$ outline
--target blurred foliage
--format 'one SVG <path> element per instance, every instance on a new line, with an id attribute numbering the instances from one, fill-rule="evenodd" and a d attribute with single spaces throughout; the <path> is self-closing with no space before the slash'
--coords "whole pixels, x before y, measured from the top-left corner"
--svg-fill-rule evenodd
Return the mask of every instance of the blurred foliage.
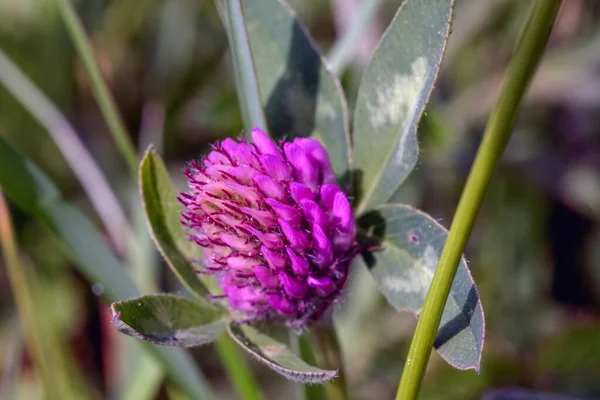
<path id="1" fill-rule="evenodd" d="M 586 398 L 600 398 L 600 3 L 594 0 L 566 0 L 545 56 L 516 124 L 516 131 L 486 198 L 466 253 L 481 295 L 488 322 L 481 374 L 453 370 L 437 356 L 432 357 L 421 399 L 480 399 L 489 389 L 516 386 Z M 151 120 L 164 125 L 164 156 L 175 177 L 187 160 L 199 158 L 213 139 L 238 135 L 242 127 L 224 31 L 212 0 L 82 0 L 75 2 L 105 76 L 136 142 L 145 143 L 142 117 L 152 109 Z M 459 0 L 456 17 L 442 71 L 419 131 L 421 152 L 419 164 L 394 198 L 413 204 L 448 226 L 519 30 L 531 2 L 520 0 Z M 92 97 L 87 79 L 51 1 L 0 0 L 0 47 L 47 94 L 72 122 L 122 199 L 131 199 L 128 176 Z M 102 288 L 87 284 L 59 250 L 55 239 L 40 225 L 15 209 L 13 213 L 22 249 L 35 275 L 36 298 L 50 337 L 62 343 L 60 348 L 69 369 L 76 365 L 88 392 L 105 396 L 114 385 L 115 333 L 110 326 L 107 306 L 97 297 Z M 355 298 L 342 303 L 336 322 L 340 330 L 352 399 L 390 398 L 394 392 L 414 326 L 413 317 L 395 314 L 374 290 L 370 276 L 356 270 L 349 290 Z M 43 168 L 70 200 L 91 211 L 91 207 L 51 139 L 21 106 L 0 85 L 0 135 Z M 290 1 L 326 53 L 342 27 L 326 1 L 295 0 Z M 15 360 L 14 305 L 3 265 L 0 269 L 0 374 L 10 373 Z M 220 399 L 235 398 L 211 347 L 193 350 Z M 18 399 L 39 399 L 39 383 L 24 352 L 14 389 Z M 258 364 L 252 364 L 268 398 L 281 398 L 293 390 L 292 385 Z M 362 65 L 358 59 L 342 78 L 352 108 Z M 374 21 L 374 32 L 382 32 L 401 0 L 387 0 Z M 167 267 L 161 264 L 160 289 L 179 291 Z M 176 398 L 175 389 L 163 387 L 157 398 Z"/>

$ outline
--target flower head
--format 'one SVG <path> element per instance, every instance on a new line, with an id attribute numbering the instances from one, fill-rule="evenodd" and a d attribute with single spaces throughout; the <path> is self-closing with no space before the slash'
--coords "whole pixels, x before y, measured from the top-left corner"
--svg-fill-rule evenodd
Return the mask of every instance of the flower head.
<path id="1" fill-rule="evenodd" d="M 327 308 L 335 302 L 347 278 L 349 265 L 356 252 L 355 223 L 348 199 L 335 182 L 335 176 L 327 151 L 317 140 L 299 137 L 290 142 L 281 141 L 279 148 L 261 129 L 255 128 L 252 132 L 252 143 L 242 140 L 226 139 L 216 144 L 201 165 L 192 162 L 185 172 L 189 180 L 189 192 L 180 194 L 179 199 L 185 206 L 181 220 L 191 230 L 190 239 L 205 248 L 202 273 L 214 274 L 217 278 L 232 312 L 240 320 L 250 322 L 263 319 L 282 320 L 288 327 L 301 328 L 319 319 Z"/>

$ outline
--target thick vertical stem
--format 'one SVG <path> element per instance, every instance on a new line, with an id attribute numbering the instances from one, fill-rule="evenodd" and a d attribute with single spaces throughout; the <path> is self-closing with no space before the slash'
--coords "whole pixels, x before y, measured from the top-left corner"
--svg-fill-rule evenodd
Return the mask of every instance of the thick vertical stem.
<path id="1" fill-rule="evenodd" d="M 460 199 L 454 219 L 435 274 L 424 304 L 411 345 L 396 397 L 397 400 L 411 400 L 417 397 L 441 318 L 459 262 L 481 204 L 495 168 L 508 141 L 511 133 L 515 114 L 542 55 L 561 3 L 561 0 L 537 0 L 534 6 L 528 22 L 523 32 L 506 76 L 501 95 L 491 115 L 473 165 Z"/>

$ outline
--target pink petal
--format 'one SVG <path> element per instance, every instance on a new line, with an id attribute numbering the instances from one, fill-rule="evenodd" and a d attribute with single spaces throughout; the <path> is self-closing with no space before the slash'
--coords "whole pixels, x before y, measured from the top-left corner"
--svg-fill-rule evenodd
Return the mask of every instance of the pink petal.
<path id="1" fill-rule="evenodd" d="M 240 237 L 240 236 L 227 233 L 221 233 L 220 238 L 222 242 L 236 250 L 240 251 L 246 255 L 252 255 L 258 253 L 259 245 L 255 241 L 251 240 L 247 237 Z"/>
<path id="2" fill-rule="evenodd" d="M 275 143 L 259 128 L 254 127 L 251 134 L 254 144 L 257 148 L 261 154 L 270 154 L 279 157 L 283 159 L 281 152 Z"/>
<path id="3" fill-rule="evenodd" d="M 207 185 L 202 186 L 202 193 L 204 194 L 208 194 L 212 195 L 211 199 L 215 197 L 220 198 L 225 197 L 228 192 L 227 187 L 224 183 L 220 182 L 214 182 L 210 183 L 205 184 Z"/>
<path id="4" fill-rule="evenodd" d="M 299 256 L 290 248 L 285 248 L 291 262 L 291 267 L 293 271 L 296 275 L 305 276 L 310 272 L 310 265 L 308 261 L 304 258 Z"/>
<path id="5" fill-rule="evenodd" d="M 339 253 L 344 253 L 348 251 L 352 247 L 354 240 L 355 235 L 354 231 L 347 232 L 340 229 L 335 229 L 333 235 L 333 240 L 332 240 L 335 250 Z"/>
<path id="6" fill-rule="evenodd" d="M 284 244 L 283 242 L 283 238 L 280 234 L 274 233 L 264 233 L 255 228 L 251 226 L 245 226 L 244 228 L 246 229 L 256 236 L 260 242 L 269 248 L 274 249 L 278 249 L 282 248 Z"/>
<path id="7" fill-rule="evenodd" d="M 274 270 L 280 270 L 286 267 L 288 263 L 288 258 L 280 252 L 270 249 L 265 246 L 261 246 L 261 253 L 269 265 L 270 268 Z"/>
<path id="8" fill-rule="evenodd" d="M 353 230 L 355 224 L 351 207 L 348 200 L 344 194 L 340 192 L 335 195 L 333 206 L 333 219 L 334 223 L 344 230 Z"/>
<path id="9" fill-rule="evenodd" d="M 280 283 L 279 278 L 271 272 L 271 271 L 267 266 L 263 265 L 255 265 L 253 268 L 255 276 L 262 285 L 268 288 L 275 288 L 279 287 Z"/>
<path id="10" fill-rule="evenodd" d="M 236 229 L 242 225 L 242 220 L 233 216 L 230 214 L 227 214 L 223 213 L 215 216 L 213 217 L 218 221 L 231 228 Z"/>
<path id="11" fill-rule="evenodd" d="M 258 154 L 255 153 L 253 148 L 250 144 L 246 143 L 240 143 L 238 146 L 238 150 L 236 156 L 236 160 L 239 160 L 238 164 L 249 166 L 255 169 L 259 169 L 261 164 L 258 159 Z"/>
<path id="12" fill-rule="evenodd" d="M 302 199 L 314 200 L 315 196 L 313 192 L 309 188 L 302 184 L 297 182 L 292 182 L 289 186 L 290 192 L 293 199 L 296 203 L 300 203 Z"/>
<path id="13" fill-rule="evenodd" d="M 230 162 L 228 157 L 222 153 L 218 151 L 211 151 L 208 156 L 207 158 L 213 165 L 215 164 L 230 165 Z"/>
<path id="14" fill-rule="evenodd" d="M 212 180 L 223 180 L 224 174 L 227 174 L 228 172 L 232 167 L 228 165 L 215 164 L 205 169 L 205 175 L 206 175 Z"/>
<path id="15" fill-rule="evenodd" d="M 236 270 L 251 270 L 256 265 L 261 264 L 261 260 L 256 258 L 239 256 L 228 257 L 227 262 L 228 266 Z"/>
<path id="16" fill-rule="evenodd" d="M 335 174 L 327 151 L 321 143 L 315 139 L 305 138 L 298 138 L 293 141 L 300 146 L 309 156 L 312 159 L 318 164 L 321 170 L 321 178 L 322 176 L 321 184 L 334 184 L 336 180 Z"/>
<path id="17" fill-rule="evenodd" d="M 336 195 L 341 192 L 339 186 L 335 184 L 326 184 L 320 187 L 320 202 L 323 208 L 329 212 L 333 209 L 334 200 Z"/>
<path id="18" fill-rule="evenodd" d="M 333 248 L 332 244 L 327 237 L 319 225 L 313 224 L 312 230 L 313 246 L 313 259 L 314 263 L 321 267 L 327 267 L 331 265 L 333 260 Z"/>
<path id="19" fill-rule="evenodd" d="M 317 189 L 319 176 L 319 171 L 317 165 L 311 160 L 303 149 L 297 145 L 288 142 L 284 146 L 284 151 L 288 161 L 293 166 L 296 176 L 296 180 L 304 184 L 314 192 Z"/>
<path id="20" fill-rule="evenodd" d="M 243 207 L 239 209 L 246 215 L 251 217 L 255 220 L 261 225 L 267 229 L 270 229 L 277 226 L 276 217 L 270 211 L 260 210 L 255 209 L 248 207 Z"/>
<path id="21" fill-rule="evenodd" d="M 332 293 L 335 289 L 335 284 L 331 277 L 325 276 L 319 277 L 313 276 L 307 277 L 307 284 L 311 287 L 315 288 L 321 296 L 326 296 Z"/>
<path id="22" fill-rule="evenodd" d="M 254 182 L 265 196 L 281 201 L 287 197 L 287 193 L 284 187 L 280 184 L 267 175 L 263 174 L 258 174 L 253 177 Z"/>
<path id="23" fill-rule="evenodd" d="M 246 185 L 251 185 L 253 182 L 253 178 L 257 171 L 253 168 L 246 166 L 240 166 L 236 167 L 232 167 L 227 173 L 240 183 Z"/>
<path id="24" fill-rule="evenodd" d="M 329 218 L 318 205 L 318 204 L 313 201 L 309 200 L 302 200 L 301 203 L 302 207 L 305 217 L 309 222 L 313 224 L 317 224 L 325 231 L 327 231 L 329 227 Z"/>
<path id="25" fill-rule="evenodd" d="M 256 206 L 260 206 L 263 198 L 255 189 L 235 183 L 228 182 L 224 185 L 229 189 L 229 193 L 233 195 L 235 200 L 239 200 L 243 199 L 247 204 L 248 206 L 252 205 Z"/>
<path id="26" fill-rule="evenodd" d="M 259 157 L 259 159 L 265 173 L 277 181 L 288 181 L 292 179 L 292 171 L 287 164 L 283 158 L 276 157 L 270 154 L 264 154 Z"/>
<path id="27" fill-rule="evenodd" d="M 308 239 L 305 234 L 301 231 L 294 228 L 286 221 L 280 218 L 278 221 L 281 229 L 290 244 L 293 248 L 301 250 L 306 249 L 309 245 Z"/>
<path id="28" fill-rule="evenodd" d="M 302 220 L 302 213 L 295 207 L 284 204 L 272 199 L 265 199 L 265 201 L 275 212 L 280 218 L 290 223 L 291 225 L 296 226 L 300 224 Z"/>
<path id="29" fill-rule="evenodd" d="M 293 298 L 302 299 L 307 294 L 308 288 L 306 283 L 293 278 L 288 274 L 284 272 L 279 272 L 278 276 L 283 286 L 283 288 L 286 294 Z"/>
<path id="30" fill-rule="evenodd" d="M 290 315 L 296 313 L 297 311 L 295 304 L 290 301 L 283 296 L 275 294 L 272 294 L 267 296 L 268 301 L 269 305 L 275 309 L 283 314 Z"/>

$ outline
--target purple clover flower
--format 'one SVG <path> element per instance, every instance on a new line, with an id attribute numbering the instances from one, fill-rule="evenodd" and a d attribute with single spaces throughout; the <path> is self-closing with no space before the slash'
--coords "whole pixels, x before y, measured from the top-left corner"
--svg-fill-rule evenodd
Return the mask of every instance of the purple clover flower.
<path id="1" fill-rule="evenodd" d="M 179 199 L 185 206 L 181 222 L 191 230 L 190 239 L 205 248 L 203 268 L 198 272 L 216 275 L 235 320 L 247 322 L 268 319 L 283 321 L 288 327 L 300 329 L 318 320 L 339 295 L 347 278 L 350 263 L 358 251 L 355 239 L 355 222 L 348 199 L 335 182 L 335 176 L 327 151 L 317 140 L 298 137 L 291 142 L 281 141 L 282 151 L 261 129 L 255 128 L 252 132 L 253 144 L 241 139 L 237 141 L 229 138 L 215 144 L 201 166 L 192 162 L 185 172 L 189 180 L 189 192 L 180 194 Z"/>

